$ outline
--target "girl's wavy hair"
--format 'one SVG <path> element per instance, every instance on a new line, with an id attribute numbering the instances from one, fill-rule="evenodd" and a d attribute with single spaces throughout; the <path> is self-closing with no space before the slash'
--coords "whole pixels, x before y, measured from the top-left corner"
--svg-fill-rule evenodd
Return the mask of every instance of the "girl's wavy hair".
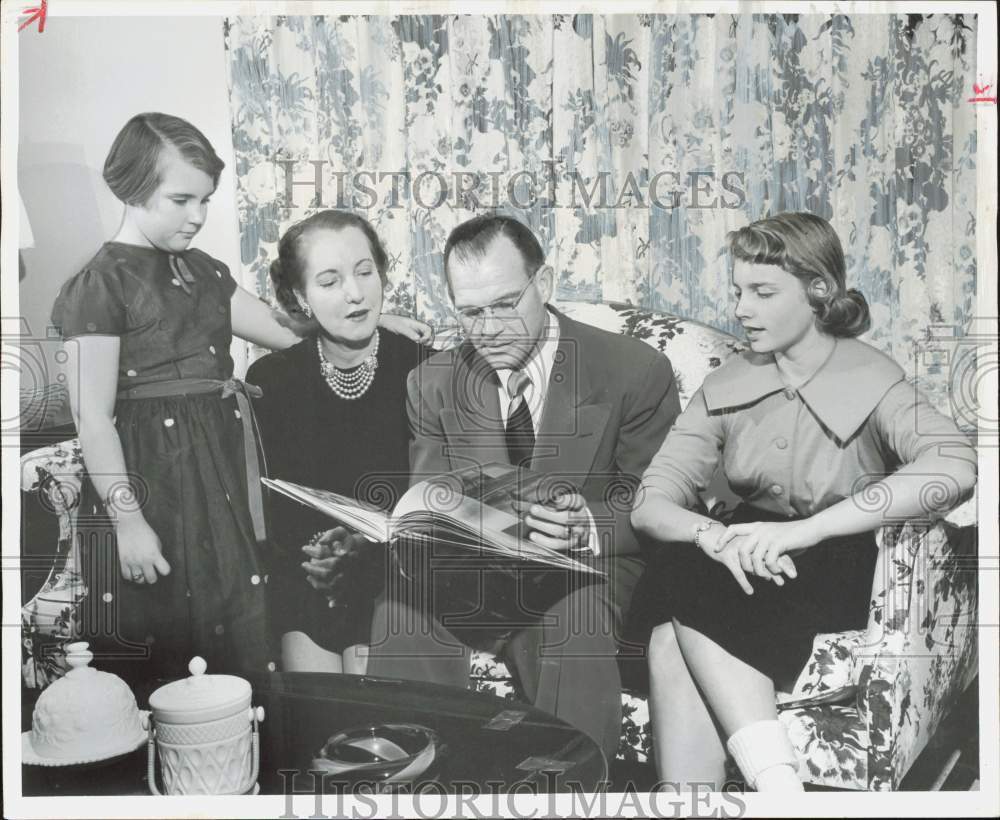
<path id="1" fill-rule="evenodd" d="M 745 227 L 727 234 L 726 245 L 733 259 L 753 264 L 776 265 L 801 280 L 820 329 L 834 336 L 855 337 L 867 331 L 871 323 L 869 307 L 865 297 L 858 290 L 846 288 L 846 266 L 842 245 L 836 232 L 825 219 L 807 212 L 789 212 L 761 219 Z"/>
<path id="2" fill-rule="evenodd" d="M 383 287 L 387 285 L 388 256 L 382 243 L 371 224 L 361 216 L 348 211 L 327 209 L 315 213 L 291 226 L 282 236 L 278 245 L 278 258 L 271 263 L 269 271 L 276 299 L 282 308 L 301 329 L 316 329 L 315 320 L 306 317 L 295 295 L 295 289 L 301 290 L 304 265 L 302 248 L 308 234 L 316 230 L 340 231 L 354 226 L 365 235 Z"/>
<path id="3" fill-rule="evenodd" d="M 184 160 L 210 177 L 216 187 L 225 164 L 204 134 L 188 121 L 172 115 L 155 112 L 146 112 L 132 117 L 118 133 L 108 153 L 103 169 L 103 177 L 113 194 L 125 204 L 139 206 L 145 204 L 161 182 L 160 159 L 163 151 L 171 148 L 177 151 Z"/>

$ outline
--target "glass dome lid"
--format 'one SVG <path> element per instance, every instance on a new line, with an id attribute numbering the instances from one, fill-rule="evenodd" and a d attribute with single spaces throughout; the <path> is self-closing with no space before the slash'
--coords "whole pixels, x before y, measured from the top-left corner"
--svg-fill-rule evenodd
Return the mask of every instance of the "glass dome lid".
<path id="1" fill-rule="evenodd" d="M 31 765 L 68 765 L 105 759 L 132 751 L 146 740 L 147 726 L 146 713 L 140 712 L 131 689 L 120 677 L 97 669 L 89 665 L 94 656 L 86 642 L 75 642 L 66 646 L 66 659 L 71 671 L 52 683 L 41 693 L 34 708 L 31 731 L 22 734 L 22 762 Z"/>

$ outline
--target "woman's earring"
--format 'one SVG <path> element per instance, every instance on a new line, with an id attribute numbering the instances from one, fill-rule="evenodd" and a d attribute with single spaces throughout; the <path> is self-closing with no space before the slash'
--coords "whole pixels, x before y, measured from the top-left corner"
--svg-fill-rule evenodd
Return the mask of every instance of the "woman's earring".
<path id="1" fill-rule="evenodd" d="M 300 303 L 300 307 L 302 311 L 307 318 L 312 318 L 312 311 L 310 306 L 306 303 Z"/>

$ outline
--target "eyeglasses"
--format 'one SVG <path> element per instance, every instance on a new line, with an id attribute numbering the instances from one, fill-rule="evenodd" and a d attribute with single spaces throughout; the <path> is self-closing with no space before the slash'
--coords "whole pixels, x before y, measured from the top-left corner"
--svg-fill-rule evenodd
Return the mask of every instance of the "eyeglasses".
<path id="1" fill-rule="evenodd" d="M 518 307 L 525 294 L 534 281 L 538 271 L 536 270 L 529 278 L 523 289 L 513 298 L 506 298 L 485 306 L 464 308 L 456 311 L 462 322 L 469 324 L 488 318 L 492 318 L 499 321 L 509 321 L 519 318 Z"/>

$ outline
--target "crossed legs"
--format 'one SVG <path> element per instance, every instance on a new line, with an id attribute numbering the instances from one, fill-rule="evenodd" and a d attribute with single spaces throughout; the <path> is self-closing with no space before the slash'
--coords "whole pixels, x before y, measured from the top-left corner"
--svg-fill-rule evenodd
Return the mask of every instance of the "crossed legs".
<path id="1" fill-rule="evenodd" d="M 749 784 L 758 790 L 802 790 L 796 773 L 794 753 L 777 718 L 774 685 L 768 677 L 733 656 L 702 634 L 675 622 L 656 627 L 650 645 L 651 712 L 659 778 L 688 789 L 693 782 L 711 782 L 720 786 L 723 782 L 726 747 L 733 754 Z"/>
<path id="2" fill-rule="evenodd" d="M 704 697 L 697 687 L 681 651 L 674 623 L 669 622 L 656 627 L 653 631 L 649 649 L 650 687 L 650 713 L 658 779 L 674 784 L 683 790 L 693 789 L 692 783 L 711 783 L 720 788 L 724 779 L 726 754 L 724 742 L 708 708 Z"/>
<path id="3" fill-rule="evenodd" d="M 617 750 L 621 722 L 620 681 L 616 659 L 611 611 L 595 586 L 571 591 L 542 615 L 540 624 L 520 630 L 506 642 L 503 654 L 516 675 L 528 700 L 591 736 L 611 760 Z M 367 674 L 467 687 L 470 649 L 421 606 L 385 597 L 376 602 Z"/>

